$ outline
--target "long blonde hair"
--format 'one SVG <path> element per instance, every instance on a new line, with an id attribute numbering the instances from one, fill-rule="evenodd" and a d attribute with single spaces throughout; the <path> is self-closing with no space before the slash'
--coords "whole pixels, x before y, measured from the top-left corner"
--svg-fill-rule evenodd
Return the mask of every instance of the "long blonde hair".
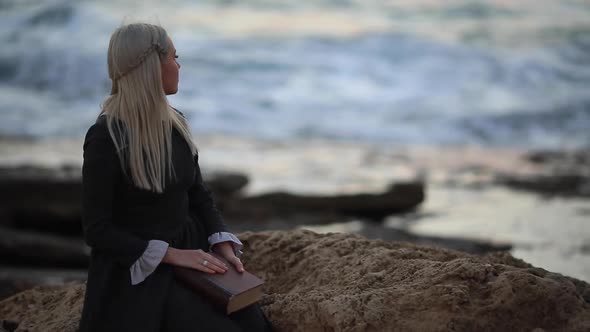
<path id="1" fill-rule="evenodd" d="M 124 173 L 128 176 L 125 165 L 129 166 L 131 180 L 137 187 L 160 193 L 164 191 L 167 177 L 176 178 L 172 162 L 172 130 L 176 127 L 188 144 L 193 155 L 196 153 L 196 147 L 192 140 L 191 132 L 183 116 L 170 106 L 162 85 L 161 61 L 169 51 L 170 47 L 165 30 L 160 26 L 143 23 L 135 23 L 118 27 L 111 36 L 108 52 L 108 72 L 112 82 L 111 95 L 106 98 L 102 105 L 102 109 L 99 115 L 107 114 L 107 126 L 116 148 Z"/>

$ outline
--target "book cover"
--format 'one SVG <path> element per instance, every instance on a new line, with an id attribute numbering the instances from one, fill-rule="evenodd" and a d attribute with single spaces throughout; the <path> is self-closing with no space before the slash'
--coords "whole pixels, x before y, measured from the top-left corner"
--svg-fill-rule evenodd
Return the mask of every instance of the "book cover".
<path id="1" fill-rule="evenodd" d="M 187 285 L 192 290 L 201 294 L 207 298 L 220 310 L 228 314 L 239 310 L 260 300 L 262 296 L 262 286 L 265 282 L 248 271 L 238 272 L 235 267 L 221 256 L 211 252 L 208 253 L 212 255 L 223 262 L 228 266 L 228 270 L 224 274 L 218 273 L 213 274 L 194 269 L 176 266 L 173 267 L 176 278 Z"/>

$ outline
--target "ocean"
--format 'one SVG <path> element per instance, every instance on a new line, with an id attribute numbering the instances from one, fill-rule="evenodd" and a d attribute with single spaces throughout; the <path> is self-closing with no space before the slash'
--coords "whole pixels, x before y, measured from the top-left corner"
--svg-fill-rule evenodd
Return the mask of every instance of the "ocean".
<path id="1" fill-rule="evenodd" d="M 507 1 L 431 1 L 312 0 L 174 1 L 30 1 L 6 0 L 0 1 L 0 129 L 1 137 L 81 137 L 100 110 L 100 104 L 111 90 L 106 67 L 106 52 L 111 32 L 123 23 L 140 20 L 163 25 L 175 43 L 181 63 L 179 93 L 169 97 L 170 103 L 185 113 L 195 134 L 216 134 L 283 141 L 312 138 L 342 141 L 358 141 L 380 145 L 511 146 L 531 149 L 554 148 L 579 148 L 590 147 L 590 3 L 586 1 Z"/>

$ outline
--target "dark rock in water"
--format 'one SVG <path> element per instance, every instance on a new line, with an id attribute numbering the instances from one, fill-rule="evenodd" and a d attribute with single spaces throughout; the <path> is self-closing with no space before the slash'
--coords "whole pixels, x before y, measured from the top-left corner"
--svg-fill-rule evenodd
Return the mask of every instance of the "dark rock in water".
<path id="1" fill-rule="evenodd" d="M 533 191 L 548 196 L 590 197 L 590 151 L 581 150 L 579 151 L 540 151 L 529 153 L 525 157 L 528 161 L 537 165 L 540 169 L 539 173 L 526 175 L 506 174 L 499 174 L 496 178 L 496 182 L 516 189 L 522 190 Z"/>
<path id="2" fill-rule="evenodd" d="M 248 184 L 249 180 L 247 176 L 239 173 L 221 173 L 217 172 L 213 173 L 211 177 L 205 180 L 208 187 L 212 192 L 218 195 L 228 196 L 229 195 L 234 195 L 242 189 Z"/>
<path id="3" fill-rule="evenodd" d="M 81 220 L 82 188 L 80 167 L 67 165 L 55 168 L 47 168 L 28 165 L 13 167 L 0 167 L 0 224 L 9 225 L 16 228 L 37 230 L 50 233 L 74 236 L 82 236 Z M 220 205 L 224 205 L 222 201 L 242 189 L 248 182 L 248 177 L 235 173 L 216 173 L 211 178 L 206 180 L 208 187 L 220 200 Z"/>
<path id="4" fill-rule="evenodd" d="M 389 241 L 404 242 L 409 242 L 418 245 L 423 245 L 443 248 L 455 250 L 473 254 L 485 254 L 498 251 L 509 251 L 513 245 L 506 243 L 495 243 L 478 240 L 466 239 L 461 238 L 441 237 L 416 235 L 404 230 L 384 227 L 372 224 L 365 224 L 360 233 L 362 235 L 370 239 L 380 239 Z"/>
<path id="5" fill-rule="evenodd" d="M 298 195 L 281 192 L 243 198 L 236 202 L 237 206 L 245 214 L 246 210 L 257 211 L 263 214 L 271 211 L 276 214 L 281 215 L 305 211 L 319 213 L 334 213 L 344 215 L 351 215 L 380 220 L 386 216 L 396 213 L 410 211 L 422 203 L 425 197 L 424 190 L 424 184 L 419 182 L 397 183 L 393 185 L 384 193 L 370 194 L 366 193 L 345 195 L 322 196 L 304 195 Z"/>
<path id="6" fill-rule="evenodd" d="M 557 163 L 561 164 L 562 166 L 579 167 L 590 166 L 590 151 L 557 151 L 548 150 L 544 151 L 536 151 L 529 153 L 525 156 L 526 159 L 532 162 L 540 164 Z"/>
<path id="7" fill-rule="evenodd" d="M 64 234 L 81 235 L 80 217 L 81 213 L 81 199 L 82 187 L 80 179 L 82 171 L 76 167 L 65 166 L 60 168 L 46 168 L 30 166 L 10 167 L 0 167 L 0 214 L 7 215 L 12 223 L 24 228 L 29 228 Z"/>
<path id="8" fill-rule="evenodd" d="M 81 239 L 75 239 L 29 231 L 18 230 L 0 227 L 0 258 L 3 263 L 19 265 L 27 265 L 61 267 L 87 267 L 89 259 L 90 250 Z"/>
<path id="9" fill-rule="evenodd" d="M 497 180 L 498 183 L 503 184 L 512 188 L 522 190 L 533 191 L 548 196 L 561 196 L 584 197 L 590 197 L 590 177 L 574 174 L 570 174 L 568 175 L 547 175 L 527 176 L 505 175 L 500 175 Z"/>

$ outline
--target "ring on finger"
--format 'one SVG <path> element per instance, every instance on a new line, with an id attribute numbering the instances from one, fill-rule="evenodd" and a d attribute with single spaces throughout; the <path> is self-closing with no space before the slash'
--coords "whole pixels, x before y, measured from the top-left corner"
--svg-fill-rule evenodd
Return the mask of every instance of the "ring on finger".
<path id="1" fill-rule="evenodd" d="M 205 259 L 202 263 L 203 266 L 207 266 L 208 265 L 208 261 L 206 260 Z"/>

